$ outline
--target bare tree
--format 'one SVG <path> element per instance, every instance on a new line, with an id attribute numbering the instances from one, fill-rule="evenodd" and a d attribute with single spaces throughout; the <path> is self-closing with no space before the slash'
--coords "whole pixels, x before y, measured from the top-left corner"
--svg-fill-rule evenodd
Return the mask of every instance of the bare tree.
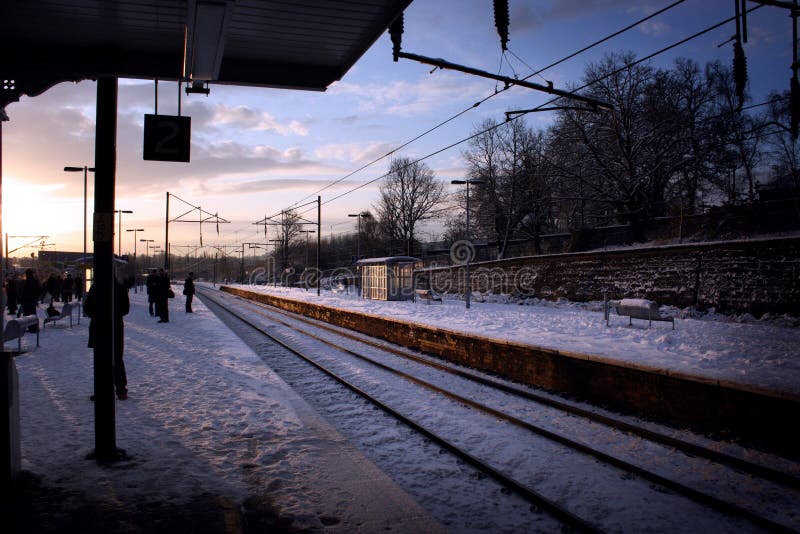
<path id="1" fill-rule="evenodd" d="M 471 139 L 468 150 L 463 154 L 467 162 L 469 179 L 481 180 L 484 184 L 476 184 L 472 192 L 471 219 L 476 221 L 474 235 L 492 237 L 497 244 L 497 257 L 504 257 L 509 241 L 514 238 L 527 237 L 534 239 L 536 251 L 539 252 L 539 237 L 542 226 L 548 213 L 551 193 L 546 161 L 544 134 L 534 132 L 527 128 L 522 120 L 500 124 L 488 119 L 479 125 L 477 134 Z M 457 197 L 462 204 L 465 193 L 459 192 Z"/>
<path id="2" fill-rule="evenodd" d="M 795 188 L 800 190 L 800 143 L 797 139 L 793 139 L 791 133 L 791 125 L 790 95 L 788 91 L 782 94 L 771 93 L 769 97 L 769 105 L 765 116 L 762 121 L 764 129 L 769 129 L 769 134 L 766 138 L 766 144 L 772 161 L 776 179 L 788 177 Z"/>
<path id="3" fill-rule="evenodd" d="M 421 162 L 415 162 L 408 158 L 399 157 L 391 160 L 388 174 L 380 189 L 381 198 L 375 208 L 381 228 L 390 239 L 401 243 L 406 254 L 413 255 L 415 231 L 419 223 L 438 215 L 438 208 L 444 196 L 444 185 L 436 179 L 431 169 Z"/>
<path id="4" fill-rule="evenodd" d="M 761 128 L 760 123 L 753 117 L 739 111 L 739 102 L 732 71 L 717 61 L 708 65 L 707 73 L 715 88 L 715 118 L 711 121 L 714 129 L 728 148 L 728 153 L 724 163 L 727 171 L 716 177 L 716 185 L 727 198 L 727 203 L 734 204 L 739 201 L 739 197 L 743 195 L 746 201 L 752 203 L 755 199 L 756 171 L 762 159 L 761 138 L 753 133 Z"/>

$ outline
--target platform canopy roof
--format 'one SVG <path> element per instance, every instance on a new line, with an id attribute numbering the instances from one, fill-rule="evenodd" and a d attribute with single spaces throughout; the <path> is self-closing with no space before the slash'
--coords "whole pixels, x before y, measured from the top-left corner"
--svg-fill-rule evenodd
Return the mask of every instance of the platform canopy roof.
<path id="1" fill-rule="evenodd" d="M 105 76 L 148 79 L 183 80 L 192 88 L 201 88 L 210 83 L 316 90 L 322 90 L 345 74 L 409 4 L 412 0 L 1 0 L 0 12 L 0 111 L 23 95 L 34 96 L 63 81 L 77 81 Z"/>

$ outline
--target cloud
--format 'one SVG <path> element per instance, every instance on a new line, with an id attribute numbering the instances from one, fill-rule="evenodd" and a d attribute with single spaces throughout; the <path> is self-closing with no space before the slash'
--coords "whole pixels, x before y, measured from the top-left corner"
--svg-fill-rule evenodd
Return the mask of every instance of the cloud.
<path id="1" fill-rule="evenodd" d="M 382 113 L 406 118 L 429 113 L 451 105 L 463 106 L 472 101 L 485 97 L 494 83 L 464 74 L 439 71 L 414 83 L 403 81 L 395 81 L 388 84 L 358 84 L 343 82 L 336 83 L 329 90 L 329 94 L 350 96 L 357 99 L 356 110 L 361 114 Z"/>
<path id="2" fill-rule="evenodd" d="M 356 143 L 330 144 L 322 146 L 316 149 L 314 153 L 316 157 L 324 160 L 328 159 L 339 160 L 352 164 L 365 164 L 385 155 L 395 147 L 387 143 L 377 142 L 368 142 L 366 143 Z"/>
<path id="3" fill-rule="evenodd" d="M 653 37 L 659 37 L 666 34 L 671 29 L 669 25 L 658 21 L 651 20 L 643 23 L 638 26 L 639 31 L 644 34 Z"/>
<path id="4" fill-rule="evenodd" d="M 235 106 L 218 105 L 214 107 L 210 122 L 216 125 L 222 125 L 249 130 L 262 131 L 271 131 L 284 136 L 292 135 L 309 136 L 309 130 L 304 124 L 296 120 L 292 120 L 284 124 L 277 120 L 274 116 L 267 112 L 243 105 Z"/>

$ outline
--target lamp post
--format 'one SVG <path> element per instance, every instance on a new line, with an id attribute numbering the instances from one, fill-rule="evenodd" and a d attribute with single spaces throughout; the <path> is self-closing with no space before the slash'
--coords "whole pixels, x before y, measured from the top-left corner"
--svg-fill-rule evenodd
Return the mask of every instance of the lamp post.
<path id="1" fill-rule="evenodd" d="M 138 270 L 137 253 L 137 236 L 138 232 L 143 232 L 145 229 L 129 229 L 125 232 L 134 232 L 134 268 Z M 139 279 L 138 274 L 135 270 L 134 273 L 135 280 L 134 287 L 134 292 L 137 293 L 138 291 L 138 283 Z"/>
<path id="2" fill-rule="evenodd" d="M 370 213 L 362 211 L 356 214 L 348 214 L 348 217 L 357 217 L 357 248 L 356 263 L 360 258 L 360 245 L 361 223 L 361 219 L 367 217 L 371 217 Z"/>
<path id="3" fill-rule="evenodd" d="M 274 254 L 275 258 L 275 261 L 273 261 L 273 273 L 274 287 L 277 288 L 277 283 L 278 279 L 277 272 L 277 260 L 278 248 L 283 246 L 283 240 L 279 239 L 269 239 L 269 243 L 275 245 L 275 250 Z"/>
<path id="4" fill-rule="evenodd" d="M 314 230 L 301 230 L 301 232 L 306 234 L 306 251 L 305 268 L 308 269 L 309 257 L 309 234 L 314 234 L 317 232 Z"/>
<path id="5" fill-rule="evenodd" d="M 146 264 L 149 269 L 149 253 L 150 243 L 154 242 L 154 240 L 152 239 L 141 239 L 138 241 L 147 243 L 146 244 Z"/>
<path id="6" fill-rule="evenodd" d="M 474 179 L 469 179 L 465 180 L 452 180 L 450 184 L 457 185 L 466 185 L 466 240 L 471 246 L 470 239 L 470 205 L 469 186 L 474 185 L 485 184 L 486 180 Z M 468 251 L 465 267 L 465 304 L 467 309 L 470 309 L 471 291 L 470 259 L 471 253 Z"/>
<path id="7" fill-rule="evenodd" d="M 359 298 L 361 295 L 361 279 L 360 266 L 357 264 L 360 259 L 360 245 L 361 223 L 362 218 L 371 217 L 369 212 L 362 211 L 356 214 L 348 214 L 348 217 L 357 217 L 357 245 L 356 266 L 357 274 L 356 285 Z"/>
<path id="8" fill-rule="evenodd" d="M 159 245 L 152 245 L 150 248 L 154 251 L 153 254 L 153 258 L 155 258 L 156 254 L 156 250 L 161 250 L 162 247 Z"/>
<path id="9" fill-rule="evenodd" d="M 80 167 L 64 166 L 64 172 L 83 172 L 84 176 L 84 215 L 83 250 L 84 259 L 86 258 L 87 252 L 87 180 L 88 172 L 95 172 L 95 168 L 86 166 Z"/>
<path id="10" fill-rule="evenodd" d="M 114 212 L 119 214 L 119 220 L 118 229 L 119 233 L 118 244 L 118 256 L 121 257 L 121 248 L 122 226 L 122 213 L 132 214 L 134 212 L 131 210 L 114 210 Z"/>

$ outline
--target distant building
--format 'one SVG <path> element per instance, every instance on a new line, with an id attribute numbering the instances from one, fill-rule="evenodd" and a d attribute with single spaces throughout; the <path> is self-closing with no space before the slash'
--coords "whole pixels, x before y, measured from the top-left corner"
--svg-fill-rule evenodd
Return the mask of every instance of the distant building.
<path id="1" fill-rule="evenodd" d="M 38 252 L 38 260 L 41 262 L 46 262 L 58 265 L 59 263 L 63 268 L 69 265 L 84 264 L 91 264 L 93 261 L 93 254 L 88 254 L 85 256 L 83 252 L 74 252 L 50 250 L 42 250 Z"/>

